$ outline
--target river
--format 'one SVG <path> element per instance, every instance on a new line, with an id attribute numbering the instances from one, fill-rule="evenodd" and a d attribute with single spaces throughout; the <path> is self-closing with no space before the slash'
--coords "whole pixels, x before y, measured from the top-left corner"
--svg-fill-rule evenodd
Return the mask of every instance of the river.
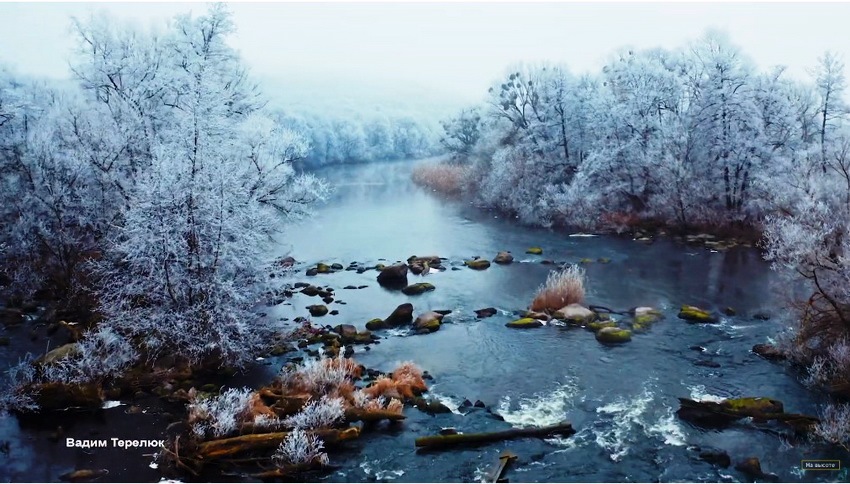
<path id="1" fill-rule="evenodd" d="M 467 269 L 432 272 L 422 278 L 437 289 L 415 297 L 378 287 L 373 270 L 360 274 L 350 271 L 307 277 L 301 269 L 292 280 L 332 286 L 339 300 L 329 306 L 341 314 L 316 318 L 320 324 L 354 323 L 360 330 L 369 319 L 386 317 L 399 303 L 412 302 L 417 313 L 438 308 L 453 311 L 437 333 L 409 337 L 400 331 L 378 332 L 384 338 L 368 351 L 358 346 L 354 357 L 368 367 L 389 371 L 402 361 L 412 361 L 434 376 L 429 392 L 455 410 L 464 399 L 479 400 L 506 421 L 498 421 L 486 409 L 464 409 L 435 417 L 407 408 L 408 419 L 398 428 L 368 431 L 353 445 L 330 456 L 339 469 L 321 478 L 328 481 L 477 481 L 505 448 L 520 456 L 507 475 L 512 481 L 641 481 L 742 482 L 747 478 L 732 468 L 719 468 L 699 459 L 697 447 L 724 449 L 734 461 L 758 456 L 765 472 L 776 474 L 783 481 L 847 481 L 847 472 L 800 472 L 800 459 L 850 459 L 846 452 L 821 444 L 785 438 L 768 426 L 744 422 L 720 431 L 705 431 L 677 419 L 678 397 L 703 398 L 766 396 L 783 401 L 788 412 L 814 414 L 828 398 L 801 385 L 793 369 L 755 356 L 749 349 L 779 332 L 784 314 L 782 283 L 755 249 L 737 248 L 720 253 L 662 238 L 649 245 L 618 236 L 570 237 L 568 232 L 525 227 L 514 221 L 417 188 L 410 182 L 411 161 L 324 169 L 319 173 L 336 187 L 331 197 L 310 219 L 290 228 L 276 245 L 273 256 L 291 254 L 304 268 L 315 263 L 390 263 L 416 255 L 440 255 L 455 264 L 477 255 L 490 259 L 500 250 L 512 251 L 516 262 L 479 271 Z M 553 266 L 540 263 L 543 258 L 574 263 L 587 257 L 587 302 L 617 309 L 651 305 L 664 311 L 666 318 L 619 347 L 601 345 L 588 330 L 549 326 L 523 331 L 504 327 L 517 310 L 525 309 Z M 110 469 L 109 480 L 158 480 L 158 471 L 149 467 L 150 457 L 91 450 L 86 455 L 48 441 L 53 425 L 19 424 L 14 418 L 0 419 L 0 430 L 13 445 L 7 463 L 0 463 L 0 476 L 10 480 L 53 480 L 70 469 L 95 466 Z M 568 438 L 543 440 L 527 439 L 440 453 L 416 453 L 413 440 L 451 426 L 466 432 L 555 423 L 570 420 L 578 433 Z M 154 436 L 171 417 L 152 404 L 150 413 L 127 415 L 125 405 L 82 420 L 73 436 L 130 432 L 135 426 Z M 690 324 L 675 317 L 681 303 L 717 310 L 731 306 L 737 313 L 715 325 Z M 288 303 L 265 309 L 269 317 L 279 319 L 307 315 L 306 306 L 317 300 L 297 293 Z M 239 377 L 239 381 L 261 384 L 281 365 L 279 360 L 266 360 L 271 364 Z M 479 321 L 472 310 L 493 306 L 499 314 Z M 526 255 L 526 247 L 543 247 L 543 256 Z M 773 315 L 767 322 L 751 317 L 759 311 Z M 364 290 L 344 290 L 346 285 L 368 285 Z M 699 360 L 712 361 L 716 367 L 694 365 Z"/>

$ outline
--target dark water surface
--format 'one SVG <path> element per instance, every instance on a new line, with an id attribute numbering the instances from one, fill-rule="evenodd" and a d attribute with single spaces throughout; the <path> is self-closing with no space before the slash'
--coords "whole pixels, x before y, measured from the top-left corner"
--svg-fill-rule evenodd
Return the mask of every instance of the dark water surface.
<path id="1" fill-rule="evenodd" d="M 365 431 L 357 443 L 330 457 L 341 469 L 321 478 L 330 481 L 477 481 L 505 448 L 520 456 L 507 475 L 512 481 L 703 481 L 746 482 L 742 473 L 700 462 L 695 446 L 725 449 L 735 461 L 752 456 L 760 458 L 763 469 L 786 481 L 848 481 L 848 473 L 800 473 L 800 459 L 850 459 L 847 453 L 828 446 L 785 438 L 773 427 L 744 422 L 721 431 L 703 431 L 675 418 L 678 397 L 705 398 L 766 396 L 784 401 L 786 411 L 815 414 L 827 398 L 800 385 L 792 369 L 758 358 L 749 349 L 779 332 L 783 315 L 777 277 L 754 249 L 741 248 L 719 253 L 660 239 L 649 245 L 618 237 L 570 237 L 568 233 L 529 228 L 412 186 L 409 180 L 411 162 L 327 169 L 320 174 L 336 185 L 334 196 L 311 219 L 290 230 L 274 255 L 292 254 L 305 267 L 317 263 L 391 263 L 415 255 L 440 255 L 455 264 L 477 255 L 491 259 L 501 249 L 515 254 L 516 263 L 477 271 L 466 269 L 429 274 L 420 279 L 435 284 L 436 291 L 412 297 L 378 287 L 373 270 L 304 277 L 302 269 L 292 280 L 332 286 L 344 304 L 331 303 L 341 314 L 316 319 L 321 324 L 353 323 L 361 329 L 368 319 L 386 317 L 399 303 L 412 302 L 416 313 L 434 309 L 452 309 L 438 333 L 409 337 L 401 331 L 379 332 L 384 339 L 368 351 L 356 346 L 355 358 L 368 367 L 389 371 L 402 361 L 413 361 L 434 376 L 430 392 L 454 409 L 465 399 L 482 401 L 506 421 L 497 421 L 484 408 L 432 416 L 407 408 L 408 419 L 398 429 Z M 662 309 L 667 317 L 624 346 L 602 346 L 589 331 L 551 326 L 522 331 L 505 328 L 515 312 L 527 306 L 553 266 L 540 264 L 543 258 L 569 262 L 605 257 L 612 262 L 587 264 L 587 302 L 619 309 L 648 305 Z M 22 424 L 13 418 L 0 419 L 0 439 L 12 442 L 9 456 L 0 456 L 0 478 L 8 480 L 56 480 L 61 473 L 77 468 L 109 468 L 108 480 L 159 480 L 158 470 L 147 467 L 152 459 L 141 452 L 90 450 L 88 455 L 47 440 L 55 425 Z M 566 420 L 572 422 L 578 433 L 569 438 L 545 440 L 526 439 L 440 453 L 416 453 L 413 439 L 451 426 L 465 432 L 551 424 Z M 129 416 L 122 405 L 64 428 L 67 435 L 85 439 L 88 433 L 135 438 L 158 435 L 170 419 L 159 410 Z M 674 317 L 680 304 L 693 304 L 716 310 L 730 306 L 738 312 L 715 325 L 692 325 Z M 265 310 L 274 319 L 308 315 L 305 306 L 319 302 L 298 293 L 290 302 Z M 240 384 L 264 384 L 281 363 L 273 359 L 271 364 L 239 377 Z M 492 306 L 501 311 L 493 317 L 477 321 L 472 310 Z M 544 248 L 542 257 L 523 254 L 531 245 Z M 751 318 L 759 310 L 774 315 L 768 322 Z M 719 363 L 718 369 L 693 365 L 698 359 Z M 346 285 L 369 285 L 363 290 L 344 290 Z M 698 344 L 705 352 L 688 349 Z"/>

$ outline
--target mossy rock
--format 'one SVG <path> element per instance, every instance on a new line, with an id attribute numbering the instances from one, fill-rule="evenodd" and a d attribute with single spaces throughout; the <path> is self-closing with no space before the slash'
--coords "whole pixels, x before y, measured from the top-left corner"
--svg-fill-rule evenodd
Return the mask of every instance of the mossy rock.
<path id="1" fill-rule="evenodd" d="M 543 251 L 543 249 L 539 247 L 531 247 L 526 250 L 526 253 L 529 254 L 538 255 L 542 255 Z"/>
<path id="2" fill-rule="evenodd" d="M 622 343 L 630 341 L 632 333 L 630 330 L 613 327 L 607 327 L 599 330 L 596 334 L 596 339 L 603 343 Z"/>
<path id="3" fill-rule="evenodd" d="M 617 327 L 616 321 L 608 320 L 601 321 L 597 321 L 591 322 L 587 324 L 587 328 L 593 331 L 593 332 L 597 332 L 604 328 Z"/>
<path id="4" fill-rule="evenodd" d="M 720 402 L 721 406 L 726 409 L 735 413 L 747 416 L 757 416 L 763 414 L 776 414 L 784 412 L 784 407 L 782 402 L 774 399 L 762 397 L 745 397 L 743 398 L 728 399 Z"/>
<path id="5" fill-rule="evenodd" d="M 489 260 L 483 259 L 476 259 L 474 260 L 470 260 L 463 262 L 466 266 L 472 269 L 479 270 L 483 270 L 489 268 L 491 264 Z"/>
<path id="6" fill-rule="evenodd" d="M 441 321 L 437 318 L 422 322 L 415 327 L 416 330 L 419 331 L 431 333 L 435 332 L 439 330 L 441 326 Z"/>
<path id="7" fill-rule="evenodd" d="M 654 309 L 644 308 L 637 308 L 632 320 L 632 326 L 634 330 L 643 330 L 648 328 L 653 324 L 663 318 L 663 312 Z"/>
<path id="8" fill-rule="evenodd" d="M 328 265 L 323 263 L 317 263 L 316 268 L 317 272 L 322 274 L 329 273 L 332 271 L 331 266 Z"/>
<path id="9" fill-rule="evenodd" d="M 689 321 L 701 323 L 716 323 L 719 321 L 717 317 L 708 311 L 695 306 L 683 305 L 678 315 L 679 318 Z"/>
<path id="10" fill-rule="evenodd" d="M 328 312 L 328 308 L 324 305 L 312 305 L 307 307 L 308 310 L 313 317 L 320 317 L 326 315 Z"/>
<path id="11" fill-rule="evenodd" d="M 601 257 L 597 259 L 597 263 L 598 262 L 602 264 L 607 264 L 611 262 L 611 258 Z"/>
<path id="12" fill-rule="evenodd" d="M 379 271 L 383 271 L 387 266 L 384 264 L 380 263 L 375 265 L 375 270 Z"/>
<path id="13" fill-rule="evenodd" d="M 388 327 L 382 319 L 378 318 L 374 318 L 366 323 L 365 326 L 369 331 L 373 331 L 387 328 Z"/>
<path id="14" fill-rule="evenodd" d="M 593 262 L 593 259 L 587 258 L 583 258 L 578 262 L 581 264 L 589 264 Z"/>
<path id="15" fill-rule="evenodd" d="M 435 286 L 432 284 L 422 282 L 424 283 L 418 283 L 407 286 L 402 289 L 402 293 L 406 295 L 418 295 L 427 292 L 435 290 Z"/>
<path id="16" fill-rule="evenodd" d="M 541 321 L 531 318 L 523 318 L 507 323 L 506 322 L 506 327 L 518 329 L 524 329 L 535 328 L 543 326 L 543 324 Z"/>

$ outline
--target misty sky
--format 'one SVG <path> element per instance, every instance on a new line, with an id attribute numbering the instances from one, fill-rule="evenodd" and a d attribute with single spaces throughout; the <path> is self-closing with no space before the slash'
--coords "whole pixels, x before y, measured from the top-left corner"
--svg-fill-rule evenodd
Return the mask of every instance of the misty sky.
<path id="1" fill-rule="evenodd" d="M 456 100 L 475 101 L 482 97 L 488 86 L 514 61 L 565 61 L 575 73 L 599 69 L 614 50 L 622 46 L 675 48 L 701 36 L 709 27 L 724 30 L 761 69 L 777 64 L 787 65 L 792 75 L 803 76 L 827 48 L 837 52 L 850 62 L 850 35 L 846 35 L 850 11 L 849 3 L 804 4 L 734 3 L 710 4 L 686 3 L 547 3 L 543 4 L 481 3 L 373 4 L 349 3 L 232 3 L 238 31 L 232 42 L 257 77 L 282 83 L 325 86 L 346 82 L 386 90 L 392 86 L 424 88 Z M 0 5 L 0 61 L 25 74 L 66 78 L 70 49 L 69 18 L 103 10 L 123 20 L 145 26 L 163 22 L 178 12 L 203 12 L 204 3 L 4 4 Z"/>

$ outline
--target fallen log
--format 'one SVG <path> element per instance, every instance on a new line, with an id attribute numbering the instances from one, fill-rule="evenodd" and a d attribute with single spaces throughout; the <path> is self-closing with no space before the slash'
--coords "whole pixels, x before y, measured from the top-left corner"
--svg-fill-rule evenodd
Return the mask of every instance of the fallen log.
<path id="1" fill-rule="evenodd" d="M 404 420 L 406 417 L 401 413 L 384 410 L 367 410 L 356 408 L 348 408 L 345 412 L 345 419 L 348 423 L 357 421 L 368 422 L 378 422 L 383 420 L 396 421 Z"/>
<path id="2" fill-rule="evenodd" d="M 212 460 L 253 451 L 275 448 L 286 438 L 289 432 L 272 432 L 270 433 L 242 435 L 241 436 L 207 441 L 200 444 L 197 449 L 196 454 L 199 459 Z M 350 427 L 346 429 L 330 429 L 313 431 L 312 433 L 322 439 L 326 445 L 338 443 L 358 438 L 360 431 L 358 427 Z"/>
<path id="3" fill-rule="evenodd" d="M 513 439 L 530 437 L 543 438 L 559 435 L 572 436 L 575 432 L 570 423 L 565 422 L 551 426 L 534 428 L 509 429 L 501 431 L 482 433 L 439 435 L 420 437 L 415 440 L 415 446 L 427 449 L 439 449 L 462 445 L 471 445 Z"/>

